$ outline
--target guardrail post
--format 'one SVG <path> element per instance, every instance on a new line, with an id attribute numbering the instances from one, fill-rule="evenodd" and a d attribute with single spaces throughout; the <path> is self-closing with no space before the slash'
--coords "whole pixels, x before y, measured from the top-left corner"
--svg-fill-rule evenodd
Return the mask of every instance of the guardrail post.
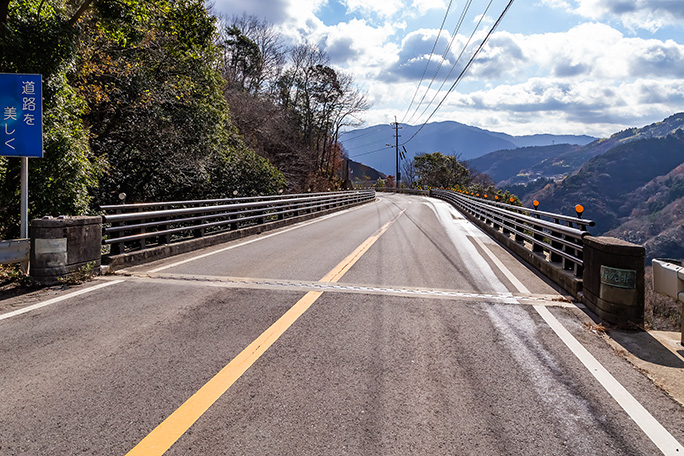
<path id="1" fill-rule="evenodd" d="M 157 236 L 157 245 L 161 245 L 168 244 L 169 240 L 169 236 L 167 234 L 164 234 Z M 160 224 L 158 231 L 164 231 L 168 229 L 168 224 L 162 224 L 161 226 Z M 165 221 L 168 220 L 168 217 L 164 218 L 162 218 L 161 221 Z"/>
<path id="2" fill-rule="evenodd" d="M 652 261 L 653 271 L 653 288 L 656 293 L 671 297 L 679 301 L 682 307 L 681 322 L 681 345 L 684 346 L 684 269 L 681 261 L 669 259 L 655 259 Z"/>
<path id="3" fill-rule="evenodd" d="M 563 250 L 563 244 L 556 240 L 562 237 L 558 232 L 551 231 L 550 236 L 551 234 L 551 246 L 559 250 Z M 562 262 L 563 257 L 555 252 L 551 251 L 550 256 L 550 261 L 553 263 L 558 263 Z M 560 222 L 558 218 L 554 219 L 554 223 L 560 225 Z M 569 223 L 569 227 L 573 224 Z"/>
<path id="4" fill-rule="evenodd" d="M 542 245 L 534 241 L 533 246 L 533 252 L 537 254 L 544 255 L 544 249 Z M 533 238 L 537 241 L 543 242 L 544 237 L 540 234 L 534 231 Z M 532 228 L 537 231 L 541 231 L 542 229 L 540 226 L 536 225 L 532 225 Z M 537 214 L 535 217 L 538 219 L 541 217 Z"/>

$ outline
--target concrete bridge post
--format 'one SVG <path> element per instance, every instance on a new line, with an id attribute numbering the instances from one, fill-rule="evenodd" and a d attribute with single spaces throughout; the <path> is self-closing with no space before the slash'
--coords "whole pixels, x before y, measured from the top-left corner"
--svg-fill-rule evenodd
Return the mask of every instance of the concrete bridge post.
<path id="1" fill-rule="evenodd" d="M 102 228 L 102 218 L 98 216 L 83 216 L 69 217 L 61 216 L 56 218 L 48 217 L 32 220 L 30 228 L 31 249 L 30 268 L 30 276 L 38 283 L 44 285 L 53 285 L 59 283 L 61 279 L 66 279 L 71 274 L 80 272 L 84 274 L 88 273 L 95 274 L 99 273 L 101 262 Z"/>
<path id="2" fill-rule="evenodd" d="M 623 325 L 635 325 L 643 328 L 644 320 L 644 275 L 645 253 L 644 247 L 611 237 L 599 237 L 585 236 L 584 244 L 583 302 L 603 320 L 609 323 Z"/>

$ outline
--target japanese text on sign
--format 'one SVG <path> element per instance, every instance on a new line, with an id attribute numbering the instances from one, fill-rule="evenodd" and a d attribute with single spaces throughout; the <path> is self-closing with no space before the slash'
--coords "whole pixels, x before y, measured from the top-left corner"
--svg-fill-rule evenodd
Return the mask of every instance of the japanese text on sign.
<path id="1" fill-rule="evenodd" d="M 636 270 L 631 270 L 621 269 L 604 266 L 601 266 L 600 273 L 601 283 L 615 287 L 621 288 L 632 289 L 636 289 Z"/>
<path id="2" fill-rule="evenodd" d="M 2 114 L 2 125 L 0 129 L 0 155 L 11 156 L 42 157 L 42 80 L 40 75 L 0 74 L 0 107 Z"/>

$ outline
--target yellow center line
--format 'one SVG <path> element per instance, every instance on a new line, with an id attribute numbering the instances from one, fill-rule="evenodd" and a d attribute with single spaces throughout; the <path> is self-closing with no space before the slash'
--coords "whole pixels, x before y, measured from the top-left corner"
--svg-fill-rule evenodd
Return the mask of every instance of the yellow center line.
<path id="1" fill-rule="evenodd" d="M 231 361 L 184 403 L 162 422 L 130 451 L 127 456 L 143 455 L 147 456 L 162 455 L 211 407 L 272 344 L 324 293 L 319 291 L 310 291 L 302 298 L 262 334 Z M 389 228 L 406 210 L 405 208 L 391 220 L 365 241 L 319 281 L 325 282 L 337 282 Z"/>

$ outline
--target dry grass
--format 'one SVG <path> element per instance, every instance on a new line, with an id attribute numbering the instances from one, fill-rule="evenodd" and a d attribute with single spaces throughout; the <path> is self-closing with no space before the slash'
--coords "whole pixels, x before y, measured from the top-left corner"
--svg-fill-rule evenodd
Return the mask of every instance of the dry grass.
<path id="1" fill-rule="evenodd" d="M 22 273 L 18 264 L 0 264 L 0 287 L 11 286 L 29 286 L 29 279 L 26 275 Z"/>
<path id="2" fill-rule="evenodd" d="M 652 267 L 647 266 L 645 270 L 645 310 L 644 314 L 645 320 L 645 326 L 647 330 L 679 331 L 681 327 L 682 309 L 682 304 L 675 299 L 655 293 L 653 289 L 653 278 Z"/>

